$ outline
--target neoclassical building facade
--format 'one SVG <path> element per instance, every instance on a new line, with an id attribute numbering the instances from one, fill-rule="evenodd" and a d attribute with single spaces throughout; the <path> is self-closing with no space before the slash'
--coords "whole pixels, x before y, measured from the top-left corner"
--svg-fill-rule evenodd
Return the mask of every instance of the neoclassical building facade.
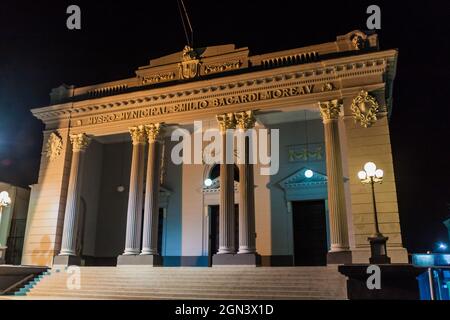
<path id="1" fill-rule="evenodd" d="M 357 174 L 366 162 L 373 161 L 385 171 L 384 183 L 376 186 L 377 203 L 381 233 L 389 237 L 387 251 L 393 262 L 408 262 L 407 253 L 402 244 L 389 131 L 389 115 L 392 109 L 392 91 L 396 70 L 397 50 L 379 50 L 377 35 L 356 30 L 327 43 L 260 55 L 249 55 L 249 49 L 226 45 L 198 48 L 186 47 L 180 52 L 152 60 L 148 65 L 138 68 L 132 78 L 84 87 L 62 86 L 51 91 L 51 105 L 31 110 L 33 115 L 45 123 L 43 149 L 38 182 L 32 186 L 22 264 L 31 265 L 117 265 L 209 266 L 229 264 L 250 265 L 321 265 L 341 263 L 367 263 L 370 255 L 368 238 L 374 231 L 371 190 L 359 181 Z M 246 139 L 243 163 L 174 163 L 172 155 L 179 142 L 173 140 L 173 132 L 181 128 L 196 140 L 194 121 L 202 121 L 202 131 L 217 128 L 225 138 L 227 130 L 277 132 L 278 145 L 275 149 L 270 136 L 265 142 L 272 156 L 278 158 L 277 170 L 269 174 L 262 174 L 267 163 L 250 163 L 247 156 L 251 143 Z M 224 141 L 222 151 L 231 147 Z"/>

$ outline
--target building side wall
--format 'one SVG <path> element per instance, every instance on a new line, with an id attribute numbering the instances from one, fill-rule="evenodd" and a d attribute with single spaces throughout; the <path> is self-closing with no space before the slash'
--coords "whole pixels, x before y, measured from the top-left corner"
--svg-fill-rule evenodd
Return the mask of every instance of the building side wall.
<path id="1" fill-rule="evenodd" d="M 366 162 L 371 161 L 384 171 L 384 178 L 382 183 L 375 186 L 377 208 L 380 226 L 380 230 L 384 235 L 389 237 L 388 243 L 388 254 L 394 262 L 408 262 L 407 251 L 403 248 L 399 218 L 395 180 L 390 139 L 388 119 L 386 115 L 381 115 L 377 121 L 370 127 L 364 128 L 351 117 L 344 117 L 344 126 L 346 138 L 346 150 L 347 166 L 351 203 L 351 212 L 353 223 L 352 227 L 354 240 L 353 257 L 354 262 L 368 262 L 370 251 L 367 238 L 374 232 L 374 220 L 371 190 L 370 185 L 364 185 L 359 181 L 357 174 L 363 167 Z M 352 101 L 348 100 L 343 102 L 347 112 Z M 381 101 L 380 97 L 376 97 Z"/>
<path id="2" fill-rule="evenodd" d="M 62 140 L 62 148 L 61 152 L 55 159 L 51 160 L 46 156 L 46 144 L 51 131 L 44 132 L 43 146 L 39 174 L 38 183 L 32 186 L 30 200 L 22 260 L 22 264 L 27 265 L 34 265 L 49 266 L 52 264 L 53 256 L 59 253 L 61 243 L 63 223 L 70 167 L 71 155 L 72 152 L 67 129 L 58 129 L 57 131 Z"/>

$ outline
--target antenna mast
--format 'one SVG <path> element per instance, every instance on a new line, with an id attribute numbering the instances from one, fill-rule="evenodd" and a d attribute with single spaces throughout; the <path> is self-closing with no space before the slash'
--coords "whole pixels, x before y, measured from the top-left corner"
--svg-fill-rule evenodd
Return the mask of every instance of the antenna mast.
<path id="1" fill-rule="evenodd" d="M 182 22 L 183 27 L 186 38 L 187 43 L 192 49 L 193 47 L 193 30 L 189 17 L 188 13 L 184 4 L 183 0 L 177 0 L 178 6 L 179 11 Z M 189 38 L 188 30 L 189 29 L 190 36 Z"/>

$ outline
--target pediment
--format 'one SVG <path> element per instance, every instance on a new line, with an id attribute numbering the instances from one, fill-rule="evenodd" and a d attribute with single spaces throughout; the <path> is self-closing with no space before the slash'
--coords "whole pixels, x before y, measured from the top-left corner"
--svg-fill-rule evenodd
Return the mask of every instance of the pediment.
<path id="1" fill-rule="evenodd" d="M 162 186 L 160 186 L 159 190 L 160 196 L 166 196 L 166 197 L 171 195 L 171 191 L 168 189 Z"/>
<path id="2" fill-rule="evenodd" d="M 307 167 L 303 167 L 292 174 L 286 177 L 277 183 L 282 189 L 294 189 L 304 187 L 316 186 L 327 185 L 327 176 L 324 174 L 311 169 Z M 308 178 L 305 174 L 307 170 L 311 170 L 314 174 Z"/>

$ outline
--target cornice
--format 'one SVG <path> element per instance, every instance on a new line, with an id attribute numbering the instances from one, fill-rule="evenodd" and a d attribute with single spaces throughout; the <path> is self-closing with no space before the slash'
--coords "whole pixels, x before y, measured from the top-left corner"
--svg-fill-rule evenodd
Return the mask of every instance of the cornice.
<path id="1" fill-rule="evenodd" d="M 188 102 L 203 97 L 211 98 L 252 91 L 256 89 L 261 90 L 279 87 L 284 85 L 303 84 L 337 81 L 344 79 L 388 72 L 392 80 L 395 75 L 395 66 L 397 55 L 397 50 L 381 51 L 326 60 L 307 64 L 282 67 L 274 69 L 264 70 L 213 79 L 195 81 L 166 87 L 145 90 L 105 97 L 89 99 L 81 101 L 65 103 L 41 108 L 32 109 L 33 115 L 45 123 L 88 115 L 93 115 L 111 111 L 121 111 L 134 107 L 138 108 L 146 106 L 163 106 L 168 104 Z"/>

